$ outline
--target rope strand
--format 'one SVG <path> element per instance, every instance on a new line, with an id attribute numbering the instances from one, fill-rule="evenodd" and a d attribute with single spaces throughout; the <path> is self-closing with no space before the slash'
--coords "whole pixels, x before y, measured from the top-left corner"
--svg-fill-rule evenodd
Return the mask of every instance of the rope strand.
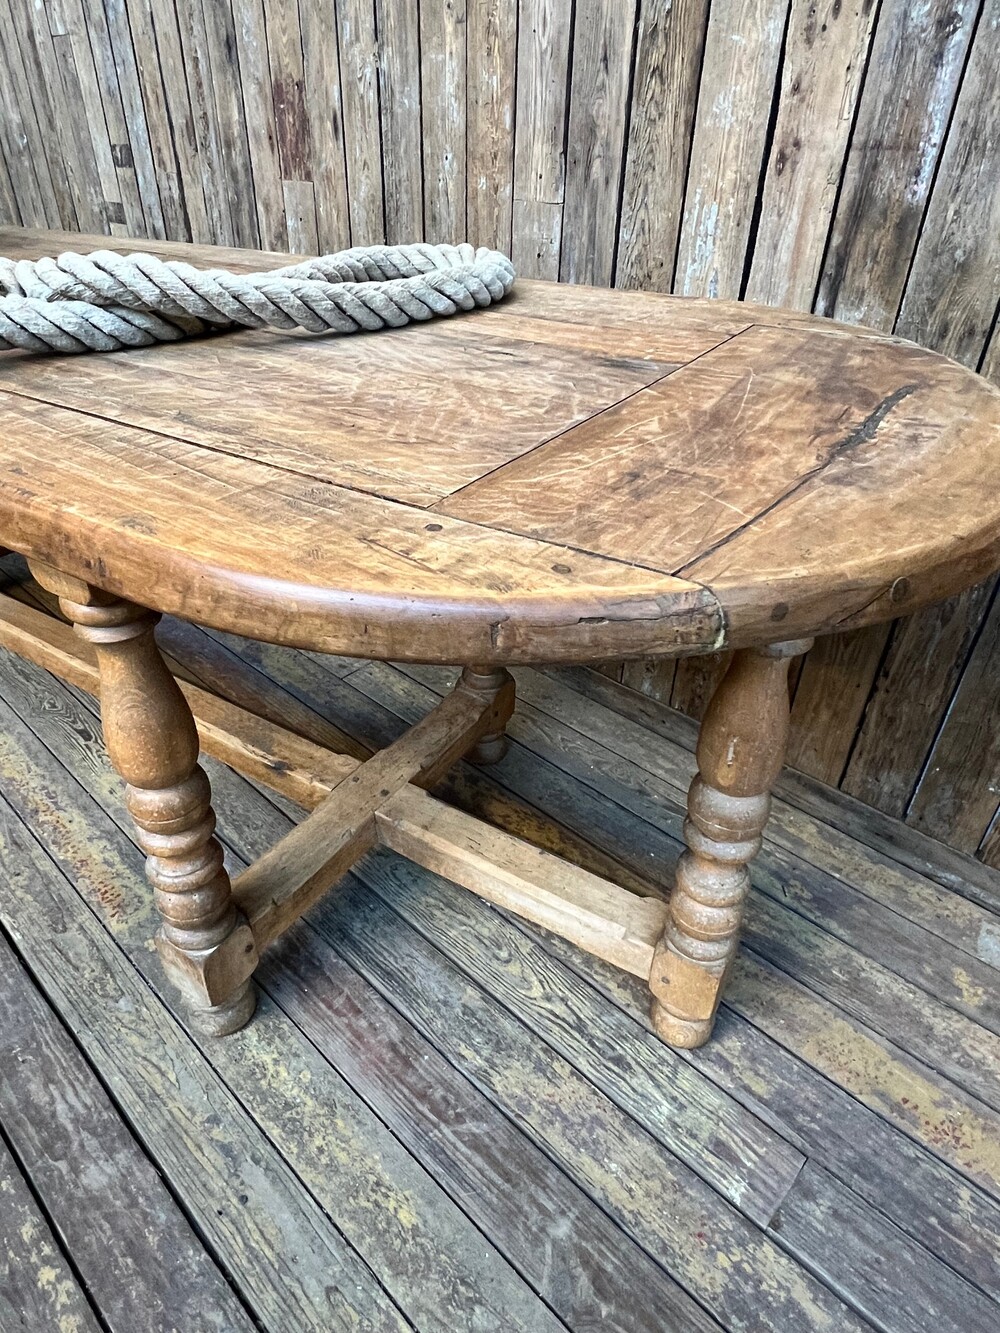
<path id="1" fill-rule="evenodd" d="M 264 273 L 244 275 L 222 270 L 200 270 L 180 261 L 165 261 L 145 253 L 122 255 L 108 250 L 16 261 L 0 257 L 0 349 L 66 353 L 117 350 L 184 338 L 213 327 L 269 328 L 345 334 L 383 329 L 485 307 L 499 301 L 510 291 L 516 274 L 508 257 L 485 247 L 420 243 L 414 245 L 357 247 Z"/>

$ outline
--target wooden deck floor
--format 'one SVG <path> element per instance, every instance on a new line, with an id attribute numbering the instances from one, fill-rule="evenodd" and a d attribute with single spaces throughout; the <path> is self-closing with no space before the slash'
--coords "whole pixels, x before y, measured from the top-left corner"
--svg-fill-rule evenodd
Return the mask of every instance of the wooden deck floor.
<path id="1" fill-rule="evenodd" d="M 648 1033 L 644 987 L 386 852 L 373 855 L 265 957 L 258 1019 L 235 1038 L 203 1042 L 188 1031 L 150 947 L 155 916 L 115 780 L 102 753 L 94 701 L 6 654 L 0 680 L 0 1330 L 160 1331 L 548 1330 L 954 1333 L 997 1333 L 1000 1316 L 1000 875 L 789 773 L 758 865 L 745 947 L 712 1043 L 697 1053 L 673 1053 Z M 462 771 L 446 787 L 450 798 L 636 888 L 670 881 L 692 758 L 690 725 L 651 705 L 645 728 L 620 715 L 622 688 L 588 672 L 521 672 L 511 754 L 493 771 Z M 433 703 L 448 673 L 310 657 L 166 623 L 160 640 L 202 682 L 329 744 L 346 732 L 355 751 L 383 744 Z M 297 812 L 217 765 L 209 765 L 231 864 L 238 867 L 282 835 Z"/>

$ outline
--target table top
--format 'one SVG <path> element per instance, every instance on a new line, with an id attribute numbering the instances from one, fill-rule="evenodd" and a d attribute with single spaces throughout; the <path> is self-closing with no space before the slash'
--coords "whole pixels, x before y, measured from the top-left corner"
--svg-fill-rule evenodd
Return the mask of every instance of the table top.
<path id="1" fill-rule="evenodd" d="M 950 360 L 894 338 L 812 317 L 737 303 L 522 281 L 500 306 L 400 330 L 344 337 L 242 331 L 139 350 L 74 357 L 0 353 L 0 542 L 150 607 L 264 639 L 337 653 L 438 662 L 554 662 L 693 653 L 802 637 L 886 619 L 955 593 L 1000 567 L 1000 391 Z M 248 271 L 286 264 L 289 256 L 0 228 L 0 254 L 21 257 L 113 247 Z"/>

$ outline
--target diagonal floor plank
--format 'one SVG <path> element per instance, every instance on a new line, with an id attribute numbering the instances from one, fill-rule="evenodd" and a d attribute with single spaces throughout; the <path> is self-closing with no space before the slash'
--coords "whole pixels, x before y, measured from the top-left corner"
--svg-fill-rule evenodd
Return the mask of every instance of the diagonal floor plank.
<path id="1" fill-rule="evenodd" d="M 24 1023 L 40 1022 L 35 1079 L 0 1088 L 21 1181 L 72 1262 L 71 1284 L 98 1248 L 69 1225 L 82 1199 L 65 1200 L 25 1106 L 73 1081 L 134 1138 L 121 1151 L 138 1154 L 139 1211 L 156 1203 L 140 1168 L 149 1158 L 170 1182 L 165 1214 L 221 1295 L 202 1301 L 221 1327 L 239 1328 L 244 1305 L 263 1328 L 538 1329 L 779 1333 L 878 1329 L 882 1333 L 994 1333 L 1000 1313 L 1000 1108 L 994 1044 L 1000 1025 L 991 881 L 955 896 L 956 856 L 928 861 L 930 842 L 873 826 L 874 851 L 856 836 L 864 821 L 845 802 L 786 778 L 757 872 L 747 940 L 712 1044 L 698 1052 L 671 1053 L 649 1034 L 643 985 L 384 851 L 370 857 L 264 957 L 259 1021 L 227 1042 L 193 1041 L 147 947 L 155 920 L 117 782 L 102 755 L 94 700 L 5 655 L 0 663 L 0 918 L 32 971 L 22 1005 L 7 1001 L 7 1045 L 22 1050 Z M 523 673 L 511 755 L 488 772 L 459 768 L 441 795 L 641 892 L 669 884 L 678 852 L 683 795 L 692 764 L 688 723 L 651 714 L 648 730 L 616 712 L 618 686 L 567 671 Z M 162 631 L 175 657 L 201 681 L 310 737 L 363 753 L 385 744 L 435 702 L 450 673 L 294 653 L 167 622 Z M 300 812 L 214 763 L 210 766 L 228 860 L 235 870 L 276 840 Z M 121 1275 L 109 1269 L 105 1291 L 87 1281 L 88 1313 L 109 1330 L 129 1326 Z M 265 1238 L 279 1197 L 299 1240 Z M 0 938 L 0 1011 L 11 967 Z M 142 1275 L 168 1292 L 174 1270 Z M 192 1126 L 213 1128 L 207 1157 Z"/>
<path id="2" fill-rule="evenodd" d="M 0 1328 L 13 1330 L 26 1329 L 58 1329 L 60 1333 L 100 1333 L 100 1326 L 84 1293 L 57 1244 L 28 1184 L 0 1136 Z"/>
<path id="3" fill-rule="evenodd" d="M 251 1333 L 253 1324 L 201 1244 L 73 1040 L 45 1002 L 7 942 L 0 936 L 0 1111 L 0 1121 L 88 1291 L 112 1333 L 129 1333 L 140 1326 L 154 1333 L 195 1326 L 207 1333 Z"/>

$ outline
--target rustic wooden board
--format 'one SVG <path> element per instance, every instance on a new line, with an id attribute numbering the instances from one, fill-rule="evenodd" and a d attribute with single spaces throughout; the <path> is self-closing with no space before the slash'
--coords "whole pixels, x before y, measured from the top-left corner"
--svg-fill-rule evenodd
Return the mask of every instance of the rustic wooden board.
<path id="1" fill-rule="evenodd" d="M 467 224 L 466 123 L 466 87 L 467 81 L 466 46 L 467 0 L 445 0 L 442 5 L 420 6 L 421 114 L 424 193 L 424 228 L 427 235 L 437 241 L 457 242 L 465 238 Z"/>
<path id="2" fill-rule="evenodd" d="M 153 1166 L 140 1149 L 73 1040 L 43 1000 L 6 941 L 0 938 L 0 1022 L 5 1076 L 0 1086 L 0 1120 L 22 1166 L 72 1259 L 76 1272 L 110 1329 L 125 1331 L 139 1326 L 161 1333 L 186 1325 L 227 1333 L 231 1330 L 249 1333 L 254 1325 L 197 1238 Z"/>
<path id="3" fill-rule="evenodd" d="M 426 887 L 414 885 L 411 891 L 403 875 L 385 873 L 373 881 L 409 919 L 429 928 L 451 958 L 523 1016 L 539 1014 L 539 1002 L 544 998 L 544 1011 L 555 1004 L 555 1025 L 546 1029 L 550 1038 L 555 1031 L 563 1042 L 578 1020 L 558 1019 L 559 998 L 566 976 L 552 971 L 552 965 L 530 966 L 523 980 L 510 975 L 512 956 L 523 966 L 532 957 L 525 945 L 512 945 L 510 932 L 503 934 L 504 944 L 500 949 L 484 934 L 481 922 L 470 930 L 471 920 L 456 892 L 441 888 L 446 902 L 444 915 L 435 910 L 438 894 L 428 893 Z M 930 1282 L 939 1276 L 938 1298 L 947 1308 L 951 1326 L 957 1330 L 963 1327 L 959 1312 L 971 1305 L 986 1328 L 993 1308 L 965 1284 L 955 1283 L 947 1269 L 928 1264 Z M 819 1266 L 832 1261 L 821 1258 L 829 1246 L 829 1235 L 810 1234 L 804 1226 L 799 1238 L 782 1227 L 782 1238 L 795 1254 Z M 885 1229 L 877 1214 L 863 1208 L 855 1200 L 851 1205 L 872 1236 L 883 1230 L 880 1240 L 874 1243 L 878 1252 L 891 1256 L 901 1247 L 898 1233 Z M 855 1275 L 840 1293 L 853 1305 L 879 1301 L 878 1285 L 866 1290 L 865 1279 Z M 910 1295 L 897 1316 L 901 1327 L 918 1328 L 921 1300 Z M 920 1246 L 902 1244 L 914 1263 L 927 1254 Z M 987 1240 L 980 1252 L 980 1262 L 987 1263 L 991 1245 Z M 504 964 L 491 965 L 491 958 L 504 958 Z M 632 1112 L 646 1123 L 635 1103 Z M 840 1188 L 841 1197 L 850 1198 L 850 1191 Z M 856 1274 L 864 1273 L 864 1265 L 856 1265 Z M 352 923 L 348 933 L 353 940 L 356 934 Z M 523 1000 L 531 995 L 530 1008 Z"/>
<path id="4" fill-rule="evenodd" d="M 630 72 L 633 53 L 636 0 L 576 0 L 567 130 L 566 183 L 559 277 L 564 281 L 610 285 L 614 271 L 615 250 L 626 127 Z"/>
<path id="5" fill-rule="evenodd" d="M 699 109 L 692 138 L 685 201 L 673 289 L 681 294 L 732 298 L 740 295 L 767 134 L 770 109 L 789 8 L 788 0 L 728 0 L 711 6 L 699 90 Z"/>
<path id="6" fill-rule="evenodd" d="M 565 183 L 565 129 L 569 60 L 573 13 L 572 0 L 538 0 L 529 7 L 523 7 L 518 33 L 516 80 L 516 121 L 511 254 L 516 267 L 528 277 L 558 278 Z"/>
<path id="7" fill-rule="evenodd" d="M 376 0 L 380 82 L 381 146 L 386 212 L 386 240 L 392 244 L 424 239 L 423 218 L 423 173 L 420 118 L 417 113 L 420 105 L 420 48 L 418 0 Z M 334 166 L 335 179 L 342 179 Z"/>
<path id="8" fill-rule="evenodd" d="M 513 184 L 516 65 L 516 37 L 518 21 L 517 0 L 468 0 L 466 50 L 477 56 L 468 72 L 466 172 L 469 184 L 467 204 L 467 234 L 476 238 L 476 243 L 511 252 Z"/>
<path id="9" fill-rule="evenodd" d="M 816 1257 L 816 1270 L 829 1285 L 877 1327 L 890 1324 L 904 1333 L 923 1333 L 931 1320 L 934 1327 L 959 1333 L 987 1332 L 995 1326 L 996 1305 L 967 1282 L 956 1281 L 950 1269 L 858 1201 L 849 1188 L 835 1180 L 823 1169 L 808 1161 L 769 1229 L 791 1247 L 800 1247 Z M 829 1245 L 831 1235 L 846 1237 L 842 1248 Z M 858 1269 L 867 1269 L 865 1288 L 859 1291 Z"/>
<path id="10" fill-rule="evenodd" d="M 0 1316 L 7 1327 L 59 1328 L 66 1333 L 97 1333 L 101 1326 L 58 1245 L 26 1182 L 0 1137 L 0 1277 Z"/>
<path id="11" fill-rule="evenodd" d="M 1000 257 L 986 238 L 996 237 L 1000 221 L 1000 193 L 995 188 L 1000 169 L 1000 97 L 994 76 L 997 44 L 1000 39 L 1000 7 L 995 0 L 986 0 L 941 158 L 936 188 L 929 205 L 895 328 L 900 334 L 930 342 L 966 364 L 975 366 L 992 331 L 997 305 L 997 288 L 1000 281 Z"/>
<path id="12" fill-rule="evenodd" d="M 894 816 L 904 815 L 923 775 L 928 755 L 940 728 L 942 714 L 954 695 L 997 583 L 992 578 L 969 591 L 901 621 L 894 628 L 884 655 L 841 781 L 843 790 Z M 848 689 L 855 684 L 853 675 L 848 681 Z"/>
<path id="13" fill-rule="evenodd" d="M 684 0 L 676 5 L 640 5 L 629 132 L 626 154 L 615 285 L 664 291 L 672 289 L 674 260 L 678 243 L 708 8 L 705 0 Z"/>
<path id="14" fill-rule="evenodd" d="M 573 1329 L 595 1321 L 616 1333 L 662 1330 L 664 1319 L 676 1319 L 695 1333 L 707 1333 L 719 1326 L 630 1239 L 522 1133 L 323 940 L 302 924 L 285 936 L 264 965 L 263 983 L 329 1059 L 369 1101 L 411 1151 L 429 1165 L 476 1224 L 495 1240 L 551 1307 Z M 620 1283 L 620 1274 L 628 1272 L 627 1290 Z"/>
<path id="15" fill-rule="evenodd" d="M 994 813 L 1000 745 L 1000 715 L 992 657 L 1000 642 L 1000 600 L 994 597 L 944 724 L 931 750 L 927 767 L 907 813 L 907 819 L 917 827 L 965 851 L 975 852 L 985 827 Z"/>
<path id="16" fill-rule="evenodd" d="M 821 638 L 805 658 L 794 694 L 787 760 L 789 766 L 807 773 L 830 785 L 838 786 L 851 755 L 858 729 L 889 632 L 889 627 L 883 624 Z"/>
<path id="17" fill-rule="evenodd" d="M 421 1328 L 445 1330 L 460 1316 L 527 1330 L 556 1329 L 556 1323 L 495 1250 L 467 1226 L 460 1212 L 385 1130 L 337 1074 L 273 1006 L 262 1003 L 255 1022 L 235 1041 L 216 1047 L 209 1038 L 220 1088 L 248 1109 L 246 1162 L 271 1186 L 275 1171 L 249 1157 L 252 1125 L 301 1181 L 299 1202 L 270 1200 L 270 1225 L 285 1229 L 302 1209 L 320 1208 L 332 1242 L 342 1247 L 341 1277 L 330 1291 L 332 1257 L 321 1263 L 299 1255 L 310 1282 L 324 1287 L 324 1323 L 339 1317 L 342 1284 L 353 1303 L 370 1302 L 369 1282 L 351 1276 L 348 1264 L 371 1264 L 395 1304 L 380 1290 L 369 1318 L 402 1328 L 401 1306 Z M 75 817 L 63 838 L 53 828 L 48 849 L 63 867 L 72 868 L 78 888 L 96 908 L 101 904 L 118 945 L 142 972 L 134 985 L 163 987 L 159 966 L 147 947 L 156 911 L 141 879 L 141 856 L 120 829 L 128 825 L 117 782 L 96 745 L 94 716 L 60 686 L 38 675 L 35 686 L 56 693 L 75 722 L 76 741 L 64 727 L 47 731 L 47 738 L 108 811 L 105 816 L 78 787 Z M 6 734 L 19 748 L 19 772 L 34 785 L 13 795 L 34 820 L 42 817 L 34 796 L 46 783 L 38 764 L 47 762 L 38 742 L 12 716 Z M 52 891 L 70 898 L 69 909 L 90 917 L 89 908 L 61 878 Z M 281 1266 L 290 1250 L 286 1240 L 253 1241 L 268 1246 L 271 1263 Z M 270 1300 L 283 1300 L 280 1282 L 262 1271 L 255 1279 L 260 1286 L 271 1283 Z M 262 1182 L 246 1181 L 244 1192 L 263 1208 Z M 79 840 L 81 822 L 97 818 L 86 841 Z M 298 1294 L 304 1304 L 316 1298 L 307 1284 Z M 85 988 L 97 997 L 102 989 L 93 977 Z M 131 880 L 137 891 L 128 898 L 121 890 Z M 18 919 L 16 935 L 22 944 L 26 927 Z M 36 928 L 44 933 L 48 924 L 40 917 Z M 90 744 L 80 743 L 90 727 Z M 195 1158 L 184 1169 L 196 1170 Z"/>
<path id="18" fill-rule="evenodd" d="M 837 194 L 840 174 L 865 69 L 868 45 L 877 8 L 873 0 L 843 6 L 840 0 L 825 0 L 821 4 L 792 0 L 783 51 L 773 136 L 761 194 L 760 213 L 746 293 L 751 300 L 803 310 L 811 309 Z"/>
<path id="19" fill-rule="evenodd" d="M 134 972 L 123 964 L 118 947 L 5 803 L 0 808 L 6 864 L 15 868 L 7 877 L 3 920 L 63 1019 L 76 1036 L 152 1159 L 160 1166 L 239 1291 L 273 1325 L 308 1330 L 320 1323 L 342 1328 L 367 1317 L 393 1327 L 385 1296 L 316 1204 L 307 1198 L 273 1147 Z M 107 908 L 119 904 L 128 873 L 104 846 L 96 851 L 110 859 L 95 867 Z M 286 1246 L 300 1257 L 294 1289 L 282 1284 Z M 76 816 L 76 850 L 87 844 L 86 825 Z M 227 1180 L 232 1193 L 220 1209 L 217 1180 Z M 180 1091 L 185 1103 L 182 1116 L 172 1112 Z M 36 769 L 37 790 L 43 790 L 45 777 Z M 48 848 L 55 851 L 51 830 L 45 830 Z M 73 928 L 59 930 L 68 912 Z"/>
<path id="20" fill-rule="evenodd" d="M 709 1046 L 683 1057 L 721 1084 L 819 1164 L 927 1248 L 996 1299 L 1000 1289 L 993 1259 L 1000 1229 L 1000 1203 L 940 1162 L 925 1148 L 857 1100 L 833 1079 L 814 1069 L 796 1054 L 794 1038 L 789 1050 L 725 1005 Z M 649 1024 L 645 986 L 599 960 L 571 948 L 566 942 L 510 918 L 511 924 L 535 937 L 543 947 L 647 1029 Z M 739 965 L 741 977 L 753 970 L 750 955 Z M 817 1260 L 830 1247 L 826 1236 L 818 1247 Z M 888 1061 L 884 1072 L 892 1079 L 896 1073 Z"/>
<path id="21" fill-rule="evenodd" d="M 341 91 L 347 173 L 346 182 L 352 244 L 361 245 L 377 244 L 385 239 L 385 206 L 381 151 L 379 91 L 378 40 L 375 10 L 371 0 L 337 0 L 337 42 L 335 46 L 327 36 L 331 81 L 335 81 L 338 73 Z M 303 40 L 303 50 L 312 49 L 316 40 L 330 24 L 319 21 L 307 44 Z M 339 71 L 333 65 L 339 55 Z"/>
<path id="22" fill-rule="evenodd" d="M 871 52 L 872 77 L 866 82 L 854 128 L 852 149 L 846 158 L 840 196 L 819 291 L 817 309 L 839 318 L 889 330 L 895 321 L 922 219 L 978 8 L 971 0 L 956 4 L 940 0 L 929 6 L 915 6 L 901 0 L 882 6 Z M 900 87 L 920 88 L 920 97 L 899 99 Z"/>
<path id="23" fill-rule="evenodd" d="M 651 1249 L 728 1323 L 745 1321 L 747 1314 L 739 1311 L 741 1275 L 766 1262 L 772 1280 L 755 1294 L 754 1317 L 761 1328 L 794 1326 L 796 1322 L 841 1320 L 844 1328 L 864 1327 L 765 1239 L 736 1213 L 719 1208 L 697 1180 L 659 1150 L 650 1156 L 651 1139 L 604 1100 L 596 1116 L 587 1086 L 558 1055 L 535 1049 L 523 1030 L 453 966 L 428 958 L 429 944 L 397 922 L 381 903 L 383 892 L 394 902 L 402 888 L 398 869 L 384 858 L 374 858 L 363 870 L 365 888 L 322 905 L 313 916 L 322 934 L 329 932 L 367 976 L 392 993 L 393 1001 L 455 1061 L 561 1163 L 644 1248 Z M 639 1173 L 647 1183 L 642 1198 L 621 1189 L 618 1179 L 627 1160 L 629 1174 Z M 726 1253 L 730 1264 L 718 1264 L 718 1253 Z M 517 1082 L 512 1088 L 509 1071 L 517 1069 Z M 388 987 L 387 966 L 395 977 Z"/>

